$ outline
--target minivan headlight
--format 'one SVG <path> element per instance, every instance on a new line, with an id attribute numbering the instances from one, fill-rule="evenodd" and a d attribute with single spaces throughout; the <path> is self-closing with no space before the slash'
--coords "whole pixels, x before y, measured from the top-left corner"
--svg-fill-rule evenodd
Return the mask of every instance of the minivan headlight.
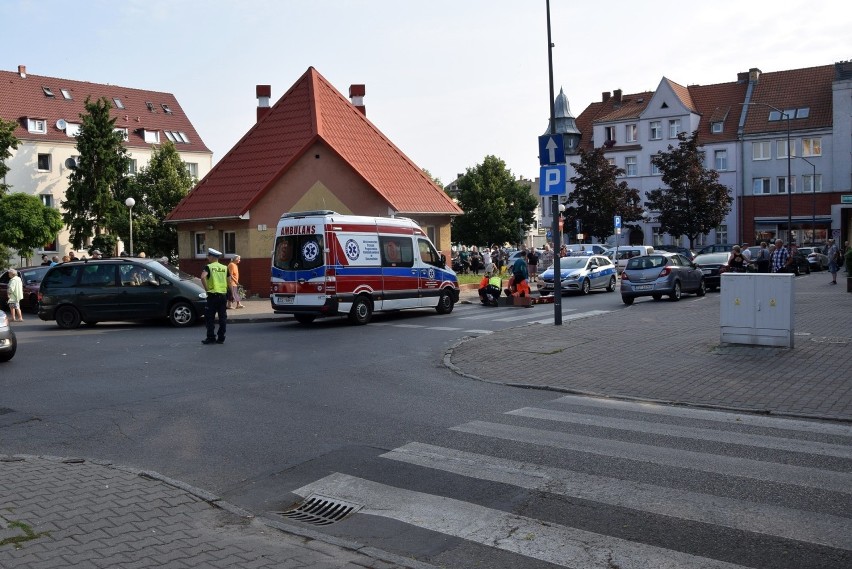
<path id="1" fill-rule="evenodd" d="M 201 299 L 206 299 L 207 297 L 207 293 L 205 292 L 201 292 L 203 293 L 199 293 L 198 296 Z"/>

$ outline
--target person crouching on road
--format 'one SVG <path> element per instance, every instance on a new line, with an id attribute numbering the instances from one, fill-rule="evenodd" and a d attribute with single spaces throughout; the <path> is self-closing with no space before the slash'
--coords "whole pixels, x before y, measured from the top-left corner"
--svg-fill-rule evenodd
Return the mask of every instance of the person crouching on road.
<path id="1" fill-rule="evenodd" d="M 227 267 L 219 262 L 222 252 L 209 247 L 207 255 L 208 264 L 204 268 L 201 274 L 201 281 L 207 293 L 205 312 L 206 330 L 206 338 L 201 342 L 207 345 L 215 343 L 222 344 L 225 340 L 227 315 L 227 304 L 228 276 Z M 214 333 L 216 315 L 219 322 L 218 332 Z"/>
<path id="2" fill-rule="evenodd" d="M 488 264 L 485 269 L 485 275 L 480 283 L 479 294 L 482 304 L 487 305 L 496 305 L 501 292 L 501 288 L 502 280 L 497 273 L 493 264 Z"/>

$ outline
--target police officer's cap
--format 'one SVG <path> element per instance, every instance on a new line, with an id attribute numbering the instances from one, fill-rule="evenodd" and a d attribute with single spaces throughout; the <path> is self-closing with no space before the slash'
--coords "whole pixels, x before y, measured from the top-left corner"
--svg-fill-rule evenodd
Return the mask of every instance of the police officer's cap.
<path id="1" fill-rule="evenodd" d="M 207 255 L 212 257 L 216 257 L 216 258 L 220 257 L 224 254 L 223 253 L 213 248 L 208 248 Z"/>

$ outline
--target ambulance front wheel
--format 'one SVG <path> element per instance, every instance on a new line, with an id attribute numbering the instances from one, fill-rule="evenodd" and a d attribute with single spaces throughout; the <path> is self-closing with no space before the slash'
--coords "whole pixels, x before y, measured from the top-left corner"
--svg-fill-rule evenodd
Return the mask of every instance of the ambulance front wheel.
<path id="1" fill-rule="evenodd" d="M 367 324 L 371 320 L 373 309 L 371 300 L 366 295 L 362 295 L 357 297 L 354 301 L 348 317 L 351 323 L 361 325 Z"/>
<path id="2" fill-rule="evenodd" d="M 440 295 L 438 304 L 436 308 L 437 313 L 442 314 L 447 314 L 451 313 L 454 307 L 454 303 L 452 294 L 448 290 L 443 290 Z"/>

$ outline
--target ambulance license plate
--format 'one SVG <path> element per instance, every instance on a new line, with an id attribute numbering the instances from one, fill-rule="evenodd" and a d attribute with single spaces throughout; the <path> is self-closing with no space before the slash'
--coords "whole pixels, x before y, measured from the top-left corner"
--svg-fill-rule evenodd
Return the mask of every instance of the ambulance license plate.
<path id="1" fill-rule="evenodd" d="M 294 296 L 279 296 L 278 299 L 278 304 L 294 304 Z"/>

